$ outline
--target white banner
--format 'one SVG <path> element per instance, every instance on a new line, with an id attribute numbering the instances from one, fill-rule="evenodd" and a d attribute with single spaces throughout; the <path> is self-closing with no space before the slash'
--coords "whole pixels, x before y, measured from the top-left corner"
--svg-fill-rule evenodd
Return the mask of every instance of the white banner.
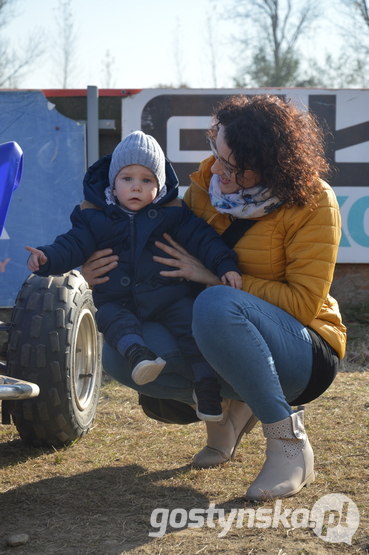
<path id="1" fill-rule="evenodd" d="M 123 137 L 135 130 L 140 129 L 156 138 L 162 147 L 168 159 L 172 163 L 180 181 L 180 195 L 183 195 L 189 183 L 189 174 L 196 170 L 199 162 L 211 154 L 205 138 L 205 131 L 211 125 L 211 115 L 219 101 L 236 94 L 274 94 L 290 98 L 303 110 L 310 109 L 329 130 L 328 141 L 328 156 L 335 170 L 330 182 L 337 195 L 342 215 L 342 237 L 337 262 L 348 263 L 369 263 L 369 90 L 343 89 L 279 89 L 224 89 L 220 90 L 194 89 L 147 89 L 122 100 L 122 121 Z"/>

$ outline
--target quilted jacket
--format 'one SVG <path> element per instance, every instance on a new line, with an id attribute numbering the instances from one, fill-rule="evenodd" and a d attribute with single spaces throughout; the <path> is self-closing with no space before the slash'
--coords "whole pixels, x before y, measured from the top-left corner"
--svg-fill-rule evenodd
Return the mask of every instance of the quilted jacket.
<path id="1" fill-rule="evenodd" d="M 237 256 L 204 220 L 195 216 L 188 208 L 184 202 L 177 198 L 178 192 L 178 180 L 169 162 L 166 163 L 166 179 L 167 195 L 157 203 L 147 206 L 133 215 L 129 215 L 118 205 L 107 205 L 104 192 L 109 183 L 108 176 L 111 154 L 102 158 L 89 168 L 84 179 L 84 193 L 86 201 L 75 208 L 71 215 L 72 228 L 66 233 L 57 237 L 53 244 L 39 247 L 49 259 L 40 269 L 38 275 L 62 274 L 83 264 L 97 249 L 110 248 L 119 256 L 118 266 L 109 273 L 109 281 L 104 284 L 94 286 L 93 295 L 97 308 L 106 303 L 118 301 L 134 311 L 143 320 L 147 319 L 148 315 L 170 305 L 191 292 L 186 280 L 161 276 L 160 271 L 173 268 L 153 261 L 153 255 L 164 256 L 163 251 L 155 246 L 157 239 L 164 243 L 163 232 L 168 233 L 191 253 L 198 258 L 219 277 L 228 271 L 239 271 L 237 267 Z"/>
<path id="2" fill-rule="evenodd" d="M 238 242 L 234 248 L 239 260 L 238 267 L 242 272 L 243 290 L 281 308 L 293 316 L 303 324 L 312 328 L 324 338 L 335 350 L 341 359 L 345 355 L 346 329 L 342 322 L 338 304 L 329 294 L 332 281 L 341 233 L 341 222 L 339 208 L 334 192 L 328 184 L 322 182 L 324 189 L 316 200 L 317 207 L 305 206 L 282 207 L 259 219 Z M 215 159 L 211 157 L 202 162 L 198 171 L 191 175 L 191 184 L 184 197 L 185 201 L 195 214 L 205 219 L 220 235 L 230 224 L 229 216 L 216 211 L 210 202 L 208 191 L 210 180 L 212 175 L 210 169 Z"/>

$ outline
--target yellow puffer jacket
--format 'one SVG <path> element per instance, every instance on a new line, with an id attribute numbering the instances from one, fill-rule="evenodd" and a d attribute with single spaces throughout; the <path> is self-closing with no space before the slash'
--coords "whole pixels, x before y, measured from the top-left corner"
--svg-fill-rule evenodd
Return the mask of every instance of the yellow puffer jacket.
<path id="1" fill-rule="evenodd" d="M 327 183 L 323 182 L 324 189 L 316 201 L 317 207 L 305 206 L 282 207 L 261 218 L 238 242 L 234 247 L 239 259 L 238 265 L 243 275 L 243 290 L 281 308 L 318 333 L 334 348 L 340 358 L 345 355 L 346 329 L 342 322 L 338 304 L 329 294 L 334 271 L 341 233 L 341 222 L 338 204 L 334 192 Z M 203 218 L 220 234 L 230 225 L 229 215 L 218 213 L 210 202 L 208 191 L 211 175 L 210 169 L 215 159 L 211 157 L 201 163 L 199 170 L 191 175 L 191 184 L 184 197 L 185 201 L 195 214 Z"/>

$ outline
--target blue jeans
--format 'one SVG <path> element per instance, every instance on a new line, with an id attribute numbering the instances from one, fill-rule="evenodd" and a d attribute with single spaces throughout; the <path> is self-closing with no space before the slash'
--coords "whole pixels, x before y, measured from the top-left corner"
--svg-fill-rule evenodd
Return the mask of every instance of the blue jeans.
<path id="1" fill-rule="evenodd" d="M 245 292 L 221 285 L 205 289 L 195 300 L 193 316 L 193 333 L 201 352 L 218 374 L 222 398 L 243 400 L 250 406 L 256 416 L 264 423 L 276 422 L 287 417 L 293 412 L 288 402 L 296 398 L 307 386 L 312 372 L 312 346 L 310 336 L 305 326 L 281 309 Z M 149 348 L 168 361 L 163 371 L 154 382 L 139 386 L 133 382 L 128 364 L 122 356 L 105 344 L 103 352 L 103 363 L 105 371 L 118 381 L 129 387 L 153 397 L 176 399 L 192 405 L 192 391 L 194 384 L 194 377 L 190 364 L 181 355 L 175 339 L 168 329 L 156 323 L 146 322 L 143 327 L 144 340 Z"/>

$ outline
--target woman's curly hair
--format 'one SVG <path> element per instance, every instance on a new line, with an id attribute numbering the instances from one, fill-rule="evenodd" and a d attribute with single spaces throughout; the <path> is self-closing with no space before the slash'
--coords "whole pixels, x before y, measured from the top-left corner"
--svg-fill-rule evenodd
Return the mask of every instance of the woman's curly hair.
<path id="1" fill-rule="evenodd" d="M 251 169 L 259 173 L 261 180 L 273 194 L 289 206 L 296 205 L 315 204 L 314 197 L 323 189 L 319 178 L 327 177 L 330 167 L 325 155 L 325 140 L 324 133 L 313 114 L 298 109 L 293 103 L 271 95 L 261 95 L 251 96 L 237 95 L 227 99 L 219 105 L 214 115 L 214 124 L 208 133 L 209 138 L 215 140 L 220 127 L 224 126 L 224 136 L 234 158 L 237 169 L 236 177 L 238 181 L 246 170 Z"/>

